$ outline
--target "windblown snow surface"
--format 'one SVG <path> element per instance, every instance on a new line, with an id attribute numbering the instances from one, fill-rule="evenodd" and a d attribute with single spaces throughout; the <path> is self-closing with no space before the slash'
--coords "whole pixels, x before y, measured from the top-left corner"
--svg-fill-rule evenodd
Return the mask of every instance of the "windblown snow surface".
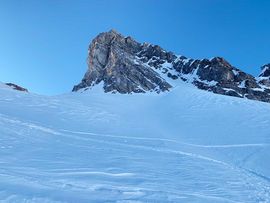
<path id="1" fill-rule="evenodd" d="M 126 95 L 102 93 L 98 88 L 82 93 L 72 93 L 56 96 L 43 96 L 15 91 L 1 84 L 0 91 L 0 202 L 39 202 L 67 202 L 78 203 L 101 202 L 134 203 L 145 202 L 218 203 L 222 202 L 265 203 L 270 201 L 270 104 L 220 95 L 198 90 L 191 86 L 184 84 L 167 93 L 157 94 L 140 94 Z"/>

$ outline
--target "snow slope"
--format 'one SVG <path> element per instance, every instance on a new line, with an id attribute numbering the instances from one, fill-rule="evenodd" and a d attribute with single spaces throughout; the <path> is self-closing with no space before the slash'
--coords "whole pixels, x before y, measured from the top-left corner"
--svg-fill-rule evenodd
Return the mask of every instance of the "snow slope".
<path id="1" fill-rule="evenodd" d="M 50 97 L 15 91 L 0 84 L 0 202 L 70 202 L 74 203 L 103 202 L 133 203 L 144 202 L 204 202 L 244 202 L 270 202 L 270 104 L 214 94 L 196 89 L 183 83 L 167 94 L 140 94 L 132 95 L 104 94 L 97 88 L 83 94 L 73 93 Z"/>

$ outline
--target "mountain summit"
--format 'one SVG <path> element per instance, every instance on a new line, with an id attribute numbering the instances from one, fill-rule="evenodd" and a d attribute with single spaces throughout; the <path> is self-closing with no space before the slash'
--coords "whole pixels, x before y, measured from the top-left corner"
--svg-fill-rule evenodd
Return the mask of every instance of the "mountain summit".
<path id="1" fill-rule="evenodd" d="M 256 78 L 236 68 L 224 59 L 220 57 L 215 57 L 211 59 L 207 59 L 197 60 L 177 55 L 171 52 L 167 52 L 159 46 L 146 43 L 139 43 L 130 37 L 126 37 L 114 30 L 99 34 L 92 42 L 89 47 L 88 58 L 88 69 L 80 84 L 74 86 L 73 91 L 80 91 L 90 89 L 97 85 L 102 85 L 105 92 L 120 93 L 124 94 L 128 93 L 163 92 L 168 91 L 181 82 L 191 83 L 198 88 L 220 94 L 262 101 L 266 102 L 270 102 L 269 64 L 264 66 L 260 75 Z"/>
<path id="2" fill-rule="evenodd" d="M 102 82 L 104 83 L 103 87 L 106 92 L 110 92 L 129 93 L 134 92 L 136 93 L 154 90 L 158 92 L 163 91 L 168 91 L 172 86 L 153 69 L 146 66 L 137 59 L 138 54 L 142 51 L 144 47 L 130 37 L 125 37 L 114 30 L 108 32 L 99 34 L 92 42 L 89 48 L 88 63 L 88 70 L 80 84 L 74 87 L 73 91 L 76 91 L 80 89 L 90 87 L 98 84 Z"/>

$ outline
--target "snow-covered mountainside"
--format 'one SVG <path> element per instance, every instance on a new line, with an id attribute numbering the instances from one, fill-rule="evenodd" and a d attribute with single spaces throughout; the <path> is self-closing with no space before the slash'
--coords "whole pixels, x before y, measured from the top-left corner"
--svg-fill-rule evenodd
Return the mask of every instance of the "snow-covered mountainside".
<path id="1" fill-rule="evenodd" d="M 169 91 L 179 83 L 185 81 L 192 84 L 198 88 L 219 94 L 270 102 L 270 82 L 269 77 L 261 77 L 266 73 L 269 68 L 267 65 L 262 68 L 262 72 L 258 78 L 244 72 L 228 63 L 226 60 L 220 57 L 215 57 L 209 60 L 207 59 L 197 60 L 177 55 L 171 52 L 167 52 L 159 46 L 146 43 L 141 44 L 130 37 L 125 37 L 114 30 L 100 34 L 93 40 L 89 47 L 88 60 L 88 69 L 81 83 L 74 87 L 72 91 L 80 91 L 91 88 L 103 82 L 103 88 L 105 92 L 122 93 L 143 93 L 151 91 L 159 92 Z"/>
<path id="2" fill-rule="evenodd" d="M 36 202 L 70 202 L 74 203 L 105 202 L 131 203 L 146 202 L 160 203 L 169 202 L 200 202 L 264 203 L 270 202 L 270 105 L 266 103 L 216 94 L 198 89 L 183 82 L 179 82 L 178 86 L 165 94 L 148 93 L 144 94 L 104 94 L 102 84 L 84 94 L 74 93 L 48 97 L 13 90 L 4 85 L 0 86 L 0 202 L 23 203 Z"/>

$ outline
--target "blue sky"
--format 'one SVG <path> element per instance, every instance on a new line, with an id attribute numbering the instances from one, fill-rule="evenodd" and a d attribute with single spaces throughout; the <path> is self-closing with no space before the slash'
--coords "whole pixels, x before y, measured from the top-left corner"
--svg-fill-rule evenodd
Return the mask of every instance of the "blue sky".
<path id="1" fill-rule="evenodd" d="M 141 42 L 148 42 L 159 45 L 164 48 L 179 54 L 194 58 L 209 58 L 215 56 L 223 56 L 233 65 L 245 71 L 254 75 L 258 74 L 262 65 L 270 62 L 270 17 L 269 13 L 270 1 L 266 0 L 136 0 L 47 0 L 40 1 L 31 0 L 0 0 L 0 81 L 7 82 L 13 82 L 23 86 L 36 93 L 53 95 L 70 91 L 82 78 L 87 68 L 86 62 L 88 45 L 97 34 L 114 28 L 125 35 L 129 35 Z"/>

